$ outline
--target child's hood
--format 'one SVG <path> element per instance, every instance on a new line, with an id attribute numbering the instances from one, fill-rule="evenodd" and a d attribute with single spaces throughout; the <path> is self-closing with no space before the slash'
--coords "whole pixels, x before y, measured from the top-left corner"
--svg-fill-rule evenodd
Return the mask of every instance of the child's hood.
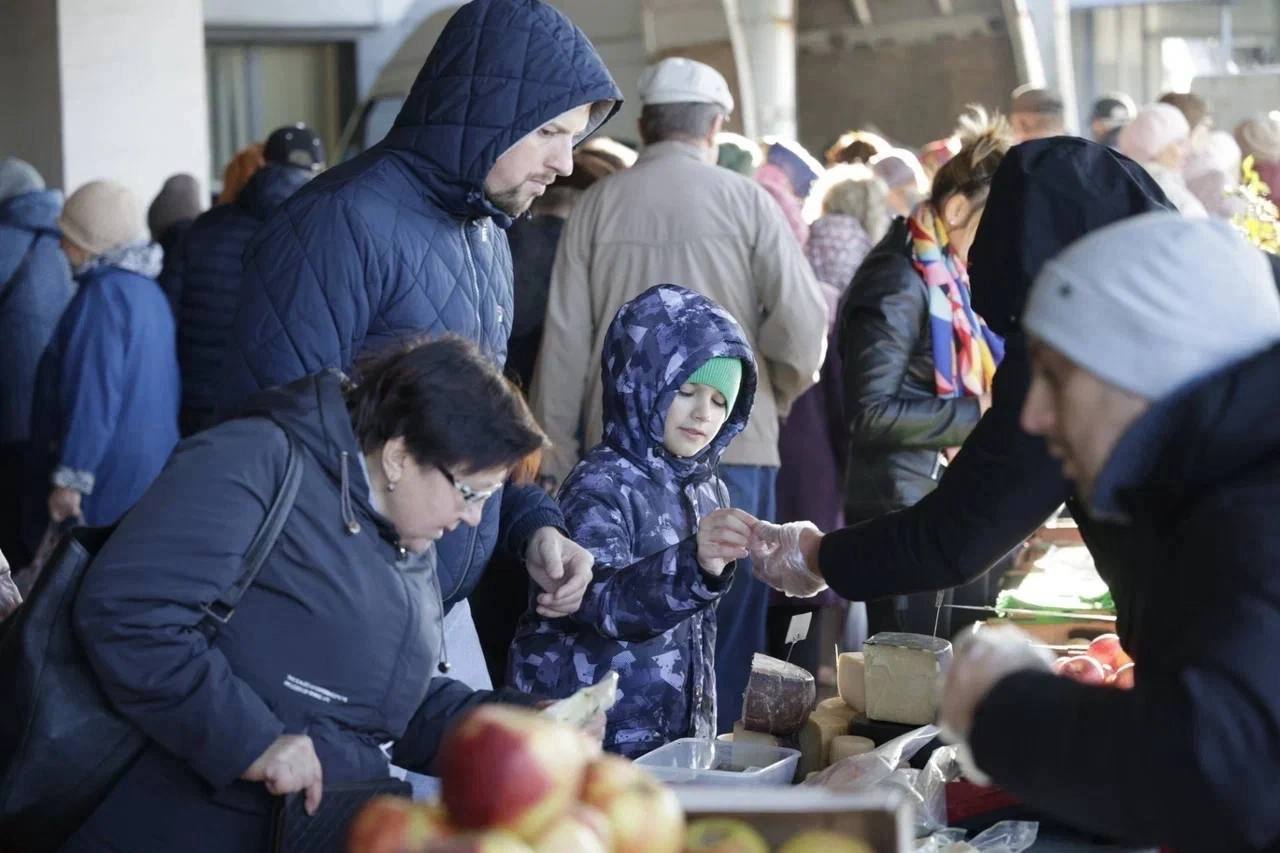
<path id="1" fill-rule="evenodd" d="M 714 465 L 730 442 L 745 428 L 758 382 L 754 356 L 740 326 L 724 308 L 704 296 L 673 284 L 661 284 L 649 289 L 621 307 L 609 327 L 603 346 L 602 358 L 604 439 L 612 447 L 640 459 L 663 459 L 678 470 L 686 467 L 663 449 L 665 416 L 678 390 L 696 370 L 712 357 L 731 357 L 743 361 L 743 374 L 738 398 L 723 427 L 700 455 L 689 462 L 689 469 Z"/>

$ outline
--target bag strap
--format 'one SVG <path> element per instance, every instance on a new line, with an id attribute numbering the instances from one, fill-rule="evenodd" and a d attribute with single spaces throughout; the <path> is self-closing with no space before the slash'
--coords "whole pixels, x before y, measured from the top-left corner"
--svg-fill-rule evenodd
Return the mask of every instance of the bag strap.
<path id="1" fill-rule="evenodd" d="M 241 598 L 253 583 L 274 546 L 294 505 L 302 473 L 302 449 L 290 431 L 283 429 L 288 442 L 288 460 L 281 484 L 261 524 L 244 554 L 244 570 L 236 582 L 216 599 L 202 608 L 205 614 L 197 628 L 211 641 L 221 627 L 231 619 Z"/>

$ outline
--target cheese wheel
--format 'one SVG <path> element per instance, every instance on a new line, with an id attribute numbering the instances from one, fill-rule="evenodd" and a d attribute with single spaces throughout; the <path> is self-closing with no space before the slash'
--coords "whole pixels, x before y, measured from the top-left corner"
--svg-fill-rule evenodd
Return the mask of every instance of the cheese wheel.
<path id="1" fill-rule="evenodd" d="M 876 748 L 874 741 L 865 737 L 846 735 L 834 737 L 830 746 L 830 763 L 834 764 L 847 757 L 869 753 Z"/>
<path id="2" fill-rule="evenodd" d="M 869 719 L 915 726 L 933 723 L 937 716 L 943 678 L 952 658 L 952 647 L 949 641 L 925 635 L 891 632 L 871 636 L 864 645 L 866 714 Z"/>
<path id="3" fill-rule="evenodd" d="M 815 709 L 815 713 L 820 713 L 830 715 L 845 717 L 851 719 L 858 713 L 838 696 L 836 696 L 819 702 Z"/>
<path id="4" fill-rule="evenodd" d="M 779 738 L 769 734 L 748 730 L 742 721 L 737 721 L 732 734 L 732 742 L 736 744 L 756 744 L 773 747 L 777 747 L 781 745 Z"/>
<path id="5" fill-rule="evenodd" d="M 813 709 L 816 698 L 816 685 L 812 674 L 800 667 L 769 656 L 757 653 L 753 657 L 750 675 L 744 697 L 742 719 L 747 729 L 786 737 L 798 732 Z"/>
<path id="6" fill-rule="evenodd" d="M 854 711 L 846 708 L 847 715 L 836 712 L 819 710 L 810 715 L 799 735 L 799 744 L 801 755 L 798 766 L 798 774 L 802 777 L 808 773 L 823 770 L 830 762 L 830 747 L 833 740 L 837 737 L 848 733 Z"/>
<path id="7" fill-rule="evenodd" d="M 864 653 L 860 652 L 841 653 L 837 659 L 837 678 L 839 697 L 846 705 L 859 713 L 866 714 L 865 663 Z"/>

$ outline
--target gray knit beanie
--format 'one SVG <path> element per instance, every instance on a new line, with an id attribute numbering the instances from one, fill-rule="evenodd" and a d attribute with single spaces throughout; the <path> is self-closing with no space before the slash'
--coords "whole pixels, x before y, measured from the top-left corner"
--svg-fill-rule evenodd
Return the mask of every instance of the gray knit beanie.
<path id="1" fill-rule="evenodd" d="M 0 202 L 4 202 L 11 198 L 33 192 L 45 190 L 45 182 L 37 170 L 28 163 L 15 157 L 7 157 L 0 160 Z"/>
<path id="2" fill-rule="evenodd" d="M 1155 212 L 1127 219 L 1081 238 L 1044 266 L 1029 294 L 1023 325 L 1027 332 L 1101 379 L 1149 400 L 1157 400 L 1184 385 L 1280 341 L 1280 294 L 1267 260 L 1223 221 L 1188 219 L 1174 212 Z"/>
<path id="3" fill-rule="evenodd" d="M 148 224 L 153 240 L 159 241 L 166 231 L 174 224 L 195 219 L 203 210 L 202 199 L 199 184 L 192 175 L 184 173 L 179 173 L 171 176 L 165 181 L 160 192 L 155 198 L 148 209 L 147 218 Z"/>
<path id="4" fill-rule="evenodd" d="M 84 184 L 67 199 L 58 223 L 65 237 L 95 257 L 123 245 L 146 239 L 147 229 L 141 207 L 133 193 L 126 187 L 113 181 L 99 180 Z"/>

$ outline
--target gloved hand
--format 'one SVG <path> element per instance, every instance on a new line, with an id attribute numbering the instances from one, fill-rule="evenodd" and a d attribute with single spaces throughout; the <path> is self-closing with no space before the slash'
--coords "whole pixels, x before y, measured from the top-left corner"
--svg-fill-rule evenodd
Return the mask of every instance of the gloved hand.
<path id="1" fill-rule="evenodd" d="M 810 522 L 791 522 L 781 525 L 758 520 L 752 530 L 747 547 L 753 562 L 755 576 L 773 588 L 793 597 L 810 597 L 826 589 L 828 584 L 820 577 L 809 571 L 800 543 L 802 534 L 809 531 L 821 536 L 821 531 Z"/>
<path id="2" fill-rule="evenodd" d="M 968 740 L 976 708 L 998 682 L 1008 675 L 1026 670 L 1050 672 L 1050 655 L 1044 650 L 1033 647 L 1034 638 L 1012 625 L 978 629 L 957 643 L 954 658 L 949 668 L 941 698 L 939 718 L 943 739 L 949 742 L 965 744 Z"/>

